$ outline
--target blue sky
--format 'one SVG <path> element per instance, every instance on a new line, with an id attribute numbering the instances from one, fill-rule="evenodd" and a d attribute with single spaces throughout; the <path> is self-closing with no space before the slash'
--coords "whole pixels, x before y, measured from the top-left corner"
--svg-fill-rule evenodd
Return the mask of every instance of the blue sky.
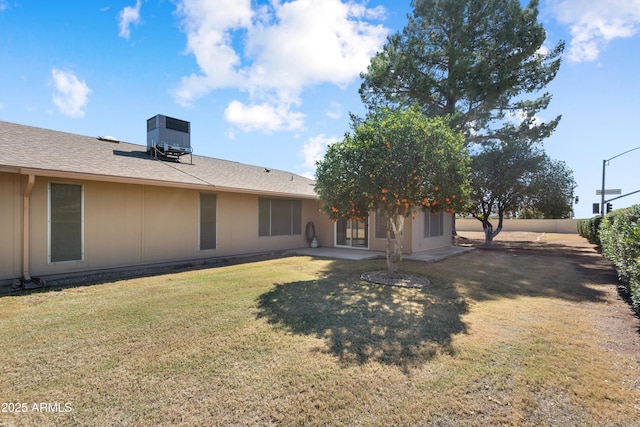
<path id="1" fill-rule="evenodd" d="M 349 129 L 349 113 L 365 113 L 358 95 L 359 72 L 365 70 L 370 57 L 381 48 L 389 34 L 403 29 L 411 1 L 362 0 L 196 0 L 56 1 L 55 7 L 28 0 L 0 0 L 0 120 L 93 136 L 111 135 L 128 142 L 146 145 L 146 119 L 160 113 L 192 122 L 192 145 L 196 154 L 280 169 L 311 176 L 327 145 L 340 139 Z M 640 0 L 540 0 L 540 19 L 547 30 L 549 47 L 564 39 L 567 44 L 560 73 L 548 88 L 553 97 L 550 107 L 538 117 L 547 121 L 561 113 L 563 117 L 555 134 L 544 143 L 550 157 L 565 161 L 574 172 L 580 202 L 576 207 L 576 217 L 591 217 L 591 204 L 600 200 L 594 191 L 601 187 L 602 161 L 640 145 L 637 129 L 640 118 Z M 606 170 L 606 188 L 621 188 L 623 193 L 640 190 L 640 149 L 612 160 Z M 640 203 L 640 193 L 613 202 L 614 208 Z"/>

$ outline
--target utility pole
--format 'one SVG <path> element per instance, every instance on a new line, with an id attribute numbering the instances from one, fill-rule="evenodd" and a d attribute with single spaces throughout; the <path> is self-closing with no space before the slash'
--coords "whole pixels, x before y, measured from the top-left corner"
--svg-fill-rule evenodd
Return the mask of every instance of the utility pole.
<path id="1" fill-rule="evenodd" d="M 640 145 L 610 158 L 606 160 L 603 160 L 602 175 L 602 189 L 601 198 L 600 211 L 600 215 L 605 216 L 605 173 L 606 167 L 610 161 L 616 158 L 633 151 L 640 149 Z M 629 193 L 632 194 L 634 193 Z"/>
<path id="2" fill-rule="evenodd" d="M 602 173 L 602 187 L 601 198 L 600 211 L 600 215 L 604 216 L 605 193 L 605 171 L 608 160 L 603 160 Z"/>

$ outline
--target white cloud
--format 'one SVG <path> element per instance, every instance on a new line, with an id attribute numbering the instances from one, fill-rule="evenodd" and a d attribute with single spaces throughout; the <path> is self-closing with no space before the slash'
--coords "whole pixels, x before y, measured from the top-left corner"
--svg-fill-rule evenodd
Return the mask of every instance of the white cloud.
<path id="1" fill-rule="evenodd" d="M 287 129 L 299 129 L 302 125 L 302 114 L 291 111 L 291 106 L 299 104 L 301 93 L 308 87 L 325 83 L 344 86 L 355 80 L 361 71 L 365 70 L 370 58 L 384 43 L 388 30 L 380 25 L 371 24 L 368 20 L 383 18 L 385 11 L 383 7 L 369 8 L 353 1 L 327 0 L 320 1 L 296 0 L 285 2 L 273 0 L 267 5 L 253 7 L 250 0 L 222 0 L 222 4 L 214 4 L 207 0 L 182 0 L 177 7 L 182 20 L 182 26 L 187 36 L 187 53 L 193 54 L 199 66 L 199 73 L 183 77 L 174 92 L 177 103 L 185 106 L 219 88 L 233 88 L 246 92 L 250 97 L 249 107 L 236 101 L 228 106 L 226 118 L 244 129 L 269 131 Z M 250 117 L 240 117 L 234 113 L 251 112 Z"/>
<path id="2" fill-rule="evenodd" d="M 546 55 L 550 52 L 550 48 L 545 44 L 544 44 L 540 46 L 541 47 L 537 50 L 536 54 L 542 55 Z"/>
<path id="3" fill-rule="evenodd" d="M 591 61 L 597 59 L 601 51 L 614 39 L 632 37 L 640 32 L 640 0 L 595 0 L 591 1 L 577 0 L 560 0 L 551 4 L 551 8 L 558 21 L 570 26 L 571 39 L 567 55 L 569 60 L 575 62 Z"/>
<path id="4" fill-rule="evenodd" d="M 246 105 L 236 100 L 230 102 L 225 112 L 225 119 L 245 131 L 251 131 L 260 130 L 266 133 L 270 133 L 274 131 L 291 130 L 300 130 L 303 126 L 304 114 L 300 113 L 292 112 L 289 105 L 274 105 L 267 103 Z"/>
<path id="5" fill-rule="evenodd" d="M 141 17 L 140 19 L 141 0 L 137 0 L 135 6 L 127 6 L 122 9 L 118 15 L 119 19 L 119 36 L 128 40 L 130 36 L 130 25 L 139 25 Z"/>
<path id="6" fill-rule="evenodd" d="M 54 103 L 58 108 L 61 113 L 71 117 L 83 117 L 85 113 L 84 109 L 88 102 L 88 97 L 91 91 L 84 81 L 80 81 L 72 71 L 63 71 L 53 68 L 51 72 L 55 89 L 52 98 Z"/>
<path id="7" fill-rule="evenodd" d="M 1 12 L 8 9 L 9 8 L 9 4 L 8 0 L 0 0 L 0 12 Z"/>
<path id="8" fill-rule="evenodd" d="M 514 125 L 518 126 L 526 120 L 527 120 L 527 115 L 525 111 L 519 110 L 515 110 L 507 112 L 507 117 Z M 531 124 L 534 126 L 539 126 L 544 123 L 541 118 L 537 115 L 533 115 Z"/>
<path id="9" fill-rule="evenodd" d="M 222 0 L 215 2 L 204 0 L 183 0 L 178 3 L 178 13 L 182 18 L 182 29 L 187 35 L 186 53 L 193 54 L 200 69 L 200 73 L 183 77 L 174 92 L 175 99 L 181 106 L 190 106 L 195 99 L 206 95 L 216 89 L 226 87 L 243 87 L 242 78 L 239 69 L 241 62 L 241 58 L 234 49 L 231 33 L 236 30 L 249 28 L 253 14 L 251 7 L 251 0 Z"/>
<path id="10" fill-rule="evenodd" d="M 387 32 L 383 27 L 369 24 L 363 20 L 366 10 L 364 6 L 337 0 L 309 1 L 298 0 L 285 3 L 274 10 L 275 14 L 271 20 L 258 22 L 249 31 L 249 38 L 247 44 L 247 54 L 255 60 L 253 67 L 249 70 L 249 76 L 253 85 L 282 88 L 295 92 L 306 86 L 321 83 L 330 83 L 338 85 L 346 85 L 358 76 L 360 72 L 366 69 L 370 59 L 384 42 Z"/>
<path id="11" fill-rule="evenodd" d="M 316 167 L 315 163 L 323 158 L 328 146 L 337 142 L 341 139 L 334 137 L 328 137 L 323 134 L 311 138 L 305 142 L 300 152 L 303 159 L 302 167 L 307 170 L 302 175 L 312 178 L 314 177 Z"/>

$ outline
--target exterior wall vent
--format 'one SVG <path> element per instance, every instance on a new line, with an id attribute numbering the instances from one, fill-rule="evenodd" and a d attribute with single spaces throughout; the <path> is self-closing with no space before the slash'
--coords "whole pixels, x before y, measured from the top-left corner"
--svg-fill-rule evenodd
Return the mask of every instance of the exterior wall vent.
<path id="1" fill-rule="evenodd" d="M 192 150 L 190 142 L 190 122 L 184 121 L 159 114 L 147 120 L 147 152 L 155 158 L 166 159 L 177 161 L 183 155 L 188 154 L 192 155 Z"/>

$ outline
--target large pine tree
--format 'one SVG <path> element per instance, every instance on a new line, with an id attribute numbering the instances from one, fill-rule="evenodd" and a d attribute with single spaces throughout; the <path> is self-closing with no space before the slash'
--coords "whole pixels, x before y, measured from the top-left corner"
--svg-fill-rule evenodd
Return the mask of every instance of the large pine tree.
<path id="1" fill-rule="evenodd" d="M 535 115 L 547 107 L 551 99 L 550 93 L 540 93 L 556 75 L 560 65 L 560 56 L 564 49 L 562 42 L 550 50 L 542 46 L 547 36 L 544 29 L 538 21 L 538 0 L 533 0 L 524 9 L 518 0 L 413 0 L 414 11 L 403 31 L 390 36 L 382 51 L 373 57 L 366 72 L 362 74 L 361 97 L 368 107 L 419 104 L 427 116 L 454 115 L 453 125 L 463 132 L 468 143 L 482 143 L 515 139 L 536 143 L 549 136 L 558 124 L 560 116 L 546 123 L 540 123 Z"/>

